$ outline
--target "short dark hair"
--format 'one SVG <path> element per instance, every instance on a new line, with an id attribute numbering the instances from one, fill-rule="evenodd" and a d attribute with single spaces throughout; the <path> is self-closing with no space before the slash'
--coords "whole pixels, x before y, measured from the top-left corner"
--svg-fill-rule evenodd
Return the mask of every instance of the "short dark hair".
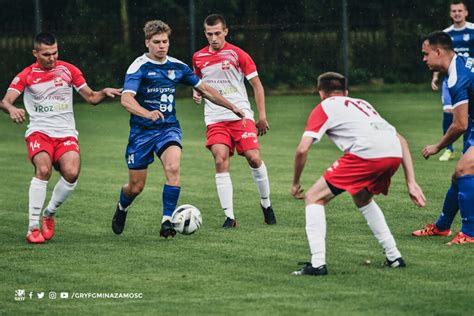
<path id="1" fill-rule="evenodd" d="M 452 40 L 449 34 L 445 32 L 441 31 L 434 31 L 427 35 L 422 38 L 422 42 L 428 41 L 428 44 L 432 47 L 438 47 L 447 50 L 453 50 L 453 47 Z"/>
<path id="2" fill-rule="evenodd" d="M 46 45 L 50 46 L 55 44 L 56 42 L 56 38 L 54 34 L 46 32 L 41 32 L 36 35 L 34 39 L 34 47 L 36 47 L 43 44 Z"/>
<path id="3" fill-rule="evenodd" d="M 207 16 L 204 21 L 204 27 L 205 25 L 212 26 L 219 24 L 217 23 L 222 23 L 224 29 L 227 28 L 226 20 L 225 19 L 222 15 L 218 14 L 212 14 L 208 16 Z"/>
<path id="4" fill-rule="evenodd" d="M 465 9 L 467 10 L 468 9 L 467 6 L 466 2 L 463 0 L 453 0 L 451 1 L 450 2 L 449 7 L 450 9 L 451 5 L 456 5 L 463 4 Z"/>
<path id="5" fill-rule="evenodd" d="M 326 94 L 330 94 L 334 92 L 343 92 L 347 89 L 346 82 L 346 78 L 341 74 L 334 72 L 327 72 L 320 75 L 317 80 L 317 87 L 318 91 L 322 91 Z"/>

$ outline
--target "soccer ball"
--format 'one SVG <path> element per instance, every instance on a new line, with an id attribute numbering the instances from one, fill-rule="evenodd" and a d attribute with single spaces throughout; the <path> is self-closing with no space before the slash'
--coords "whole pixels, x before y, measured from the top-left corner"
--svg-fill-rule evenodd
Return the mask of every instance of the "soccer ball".
<path id="1" fill-rule="evenodd" d="M 202 218 L 201 213 L 198 208 L 192 205 L 188 204 L 184 204 L 176 208 L 172 215 L 171 223 L 176 231 L 181 234 L 188 235 L 192 234 L 197 231 L 200 227 L 202 223 Z"/>

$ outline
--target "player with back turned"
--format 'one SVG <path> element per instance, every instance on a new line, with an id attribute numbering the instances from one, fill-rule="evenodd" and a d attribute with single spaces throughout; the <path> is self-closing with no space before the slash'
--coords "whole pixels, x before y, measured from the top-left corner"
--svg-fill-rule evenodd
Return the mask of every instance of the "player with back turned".
<path id="1" fill-rule="evenodd" d="M 311 262 L 304 263 L 303 267 L 291 274 L 294 275 L 326 275 L 328 271 L 326 265 L 326 228 L 325 205 L 335 197 L 345 191 L 350 193 L 355 204 L 366 220 L 375 237 L 384 250 L 386 257 L 385 264 L 390 267 L 404 267 L 405 263 L 387 224 L 383 213 L 372 197 L 377 194 L 387 194 L 392 176 L 402 163 L 405 173 L 405 178 L 409 194 L 413 202 L 419 206 L 425 206 L 425 198 L 422 191 L 416 182 L 411 156 L 406 140 L 396 132 L 395 128 L 382 118 L 376 110 L 367 101 L 348 97 L 344 75 L 330 72 L 318 76 L 318 88 L 322 101 L 310 114 L 304 133 L 295 153 L 294 175 L 291 193 L 296 198 L 305 199 L 306 231 L 311 253 Z M 303 196 L 300 181 L 311 145 L 320 141 L 325 133 L 345 153 L 332 165 Z"/>

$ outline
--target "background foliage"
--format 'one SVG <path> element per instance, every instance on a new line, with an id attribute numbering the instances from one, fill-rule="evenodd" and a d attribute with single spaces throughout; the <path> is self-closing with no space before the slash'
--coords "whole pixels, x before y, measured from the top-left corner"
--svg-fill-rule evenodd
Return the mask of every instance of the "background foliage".
<path id="1" fill-rule="evenodd" d="M 202 20 L 210 13 L 221 13 L 226 16 L 230 29 L 229 41 L 244 48 L 255 60 L 265 86 L 273 89 L 298 90 L 309 87 L 320 72 L 331 70 L 342 71 L 341 26 L 341 0 L 299 0 L 295 1 L 273 0 L 231 0 L 227 1 L 207 0 L 195 0 L 196 50 L 205 45 L 205 39 L 201 31 Z M 121 85 L 124 73 L 131 62 L 144 52 L 142 28 L 146 20 L 161 19 L 169 23 L 173 30 L 170 55 L 178 58 L 189 64 L 191 60 L 190 20 L 189 16 L 190 0 L 124 0 L 104 1 L 82 0 L 42 0 L 41 4 L 43 30 L 51 31 L 59 37 L 61 58 L 79 66 L 92 86 Z M 374 81 L 410 83 L 427 82 L 429 75 L 421 61 L 419 38 L 420 34 L 447 27 L 451 23 L 448 16 L 448 0 L 390 1 L 348 0 L 350 31 L 350 76 L 352 84 Z M 5 88 L 18 72 L 33 61 L 30 51 L 35 30 L 34 0 L 11 1 L 0 0 L 0 58 L 0 86 Z"/>

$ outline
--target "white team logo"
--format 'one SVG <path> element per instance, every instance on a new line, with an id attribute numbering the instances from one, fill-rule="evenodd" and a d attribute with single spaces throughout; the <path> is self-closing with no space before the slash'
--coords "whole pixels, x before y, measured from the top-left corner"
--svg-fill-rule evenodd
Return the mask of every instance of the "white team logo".
<path id="1" fill-rule="evenodd" d="M 37 82 L 41 81 L 42 78 L 38 78 L 34 80 L 33 79 L 33 83 L 39 83 Z"/>
<path id="2" fill-rule="evenodd" d="M 468 34 L 463 34 L 463 40 L 465 41 L 469 41 L 470 37 L 470 35 Z"/>
<path id="3" fill-rule="evenodd" d="M 221 64 L 221 68 L 222 70 L 226 70 L 230 69 L 230 62 L 229 60 L 225 60 L 224 61 L 223 60 Z"/>
<path id="4" fill-rule="evenodd" d="M 17 84 L 20 80 L 20 78 L 19 77 L 15 77 L 12 81 L 11 85 L 12 84 Z"/>
<path id="5" fill-rule="evenodd" d="M 54 78 L 54 84 L 56 87 L 61 86 L 65 85 L 64 84 L 64 82 L 62 78 L 61 77 L 58 77 Z"/>
<path id="6" fill-rule="evenodd" d="M 176 77 L 175 71 L 173 70 L 168 70 L 168 78 L 172 80 L 174 80 Z"/>
<path id="7" fill-rule="evenodd" d="M 15 300 L 18 301 L 24 301 L 25 299 L 25 290 L 23 289 L 19 289 L 15 290 Z"/>
<path id="8" fill-rule="evenodd" d="M 129 154 L 128 158 L 127 159 L 127 163 L 130 164 L 134 164 L 134 154 Z"/>

